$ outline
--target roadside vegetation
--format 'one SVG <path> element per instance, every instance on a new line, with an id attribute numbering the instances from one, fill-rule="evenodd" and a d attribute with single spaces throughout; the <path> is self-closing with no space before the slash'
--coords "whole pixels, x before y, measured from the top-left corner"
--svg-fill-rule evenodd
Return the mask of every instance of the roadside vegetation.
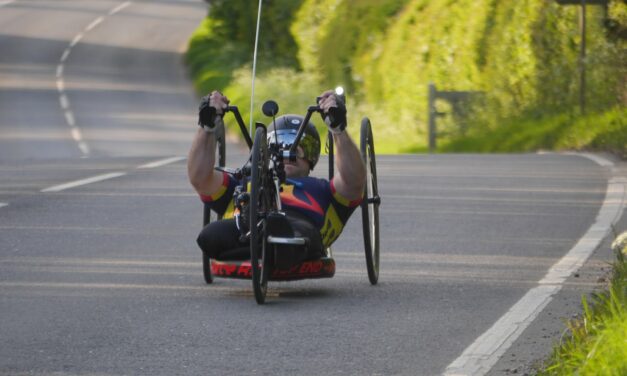
<path id="1" fill-rule="evenodd" d="M 427 84 L 432 81 L 439 90 L 476 91 L 483 93 L 470 107 L 463 119 L 448 115 L 438 119 L 438 151 L 491 152 L 532 151 L 542 149 L 610 150 L 626 156 L 627 132 L 625 109 L 627 102 L 627 58 L 626 54 L 627 4 L 621 0 L 610 0 L 607 12 L 600 6 L 588 6 L 586 115 L 581 117 L 578 105 L 579 91 L 578 56 L 581 40 L 578 27 L 579 6 L 559 6 L 556 1 L 440 0 L 277 0 L 263 4 L 255 101 L 258 107 L 268 97 L 277 100 L 283 113 L 301 113 L 322 89 L 343 85 L 347 90 L 351 129 L 356 133 L 361 116 L 367 115 L 372 119 L 378 151 L 384 153 L 427 151 Z M 257 1 L 237 0 L 211 0 L 210 13 L 191 39 L 187 59 L 198 93 L 220 88 L 239 106 L 245 120 L 249 117 L 251 68 L 257 7 Z M 437 110 L 449 114 L 451 109 L 445 101 L 437 101 Z"/>
<path id="2" fill-rule="evenodd" d="M 540 371 L 538 375 L 627 375 L 627 264 L 624 259 L 627 255 L 627 233 L 625 233 L 615 242 L 613 247 L 617 256 L 614 266 L 613 274 L 607 291 L 593 295 L 591 304 L 585 297 L 582 299 L 583 313 L 579 318 L 567 322 L 568 333 L 562 343 L 556 348 L 548 361 L 544 370 Z"/>

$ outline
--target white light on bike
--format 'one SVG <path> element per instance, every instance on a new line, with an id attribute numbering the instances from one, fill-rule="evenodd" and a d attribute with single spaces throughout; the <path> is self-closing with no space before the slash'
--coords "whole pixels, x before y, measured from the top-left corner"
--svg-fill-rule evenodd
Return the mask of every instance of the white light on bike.
<path id="1" fill-rule="evenodd" d="M 335 93 L 338 95 L 342 95 L 344 94 L 344 90 L 343 87 L 339 86 L 335 88 Z"/>

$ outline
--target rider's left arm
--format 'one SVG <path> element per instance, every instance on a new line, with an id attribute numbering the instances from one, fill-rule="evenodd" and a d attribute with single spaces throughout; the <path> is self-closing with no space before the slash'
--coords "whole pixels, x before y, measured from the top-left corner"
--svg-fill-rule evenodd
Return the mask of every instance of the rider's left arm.
<path id="1" fill-rule="evenodd" d="M 333 134 L 333 139 L 336 150 L 335 157 L 335 164 L 337 171 L 333 179 L 334 188 L 341 196 L 351 201 L 361 199 L 365 184 L 366 173 L 365 166 L 362 160 L 360 152 L 355 144 L 346 131 L 339 133 Z"/>
<path id="2" fill-rule="evenodd" d="M 333 135 L 333 139 L 336 150 L 335 157 L 335 164 L 337 172 L 334 176 L 333 183 L 336 192 L 349 201 L 361 200 L 366 180 L 366 171 L 365 166 L 361 158 L 361 153 L 346 131 L 346 110 L 343 101 L 331 89 L 321 94 L 319 98 L 319 105 L 323 113 L 323 118 L 329 127 Z M 332 107 L 339 107 L 343 108 L 343 114 L 338 120 L 341 120 L 334 126 L 327 117 Z"/>

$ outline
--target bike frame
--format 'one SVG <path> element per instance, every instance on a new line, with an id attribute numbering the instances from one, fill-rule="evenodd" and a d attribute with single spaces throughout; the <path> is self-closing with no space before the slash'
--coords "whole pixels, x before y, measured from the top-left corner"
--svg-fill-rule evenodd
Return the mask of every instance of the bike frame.
<path id="1" fill-rule="evenodd" d="M 312 114 L 316 112 L 321 113 L 322 111 L 319 106 L 309 106 L 303 121 L 300 126 L 295 140 L 289 150 L 280 150 L 279 157 L 283 159 L 287 159 L 292 161 L 296 160 L 297 152 L 297 148 L 304 133 L 306 125 L 308 124 L 311 118 Z M 245 124 L 237 106 L 228 106 L 225 111 L 228 112 L 232 112 L 248 146 L 249 150 L 252 149 L 253 143 L 251 136 Z M 261 123 L 256 123 L 258 127 L 260 125 L 266 126 Z"/>

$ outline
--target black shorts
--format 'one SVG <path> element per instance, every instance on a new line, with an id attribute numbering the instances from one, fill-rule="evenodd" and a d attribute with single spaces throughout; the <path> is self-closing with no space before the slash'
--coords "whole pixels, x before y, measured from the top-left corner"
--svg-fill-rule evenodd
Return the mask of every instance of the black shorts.
<path id="1" fill-rule="evenodd" d="M 274 249 L 275 253 L 275 261 L 278 267 L 287 267 L 302 261 L 321 258 L 324 254 L 320 232 L 309 220 L 297 214 L 288 213 L 286 220 L 269 224 L 269 231 L 273 236 L 294 237 L 306 237 L 309 241 L 307 246 L 298 246 L 276 245 Z M 210 222 L 200 233 L 197 239 L 198 246 L 213 259 L 222 260 L 245 260 L 250 259 L 250 247 L 248 241 L 240 242 L 240 232 L 237 227 L 234 218 Z"/>

